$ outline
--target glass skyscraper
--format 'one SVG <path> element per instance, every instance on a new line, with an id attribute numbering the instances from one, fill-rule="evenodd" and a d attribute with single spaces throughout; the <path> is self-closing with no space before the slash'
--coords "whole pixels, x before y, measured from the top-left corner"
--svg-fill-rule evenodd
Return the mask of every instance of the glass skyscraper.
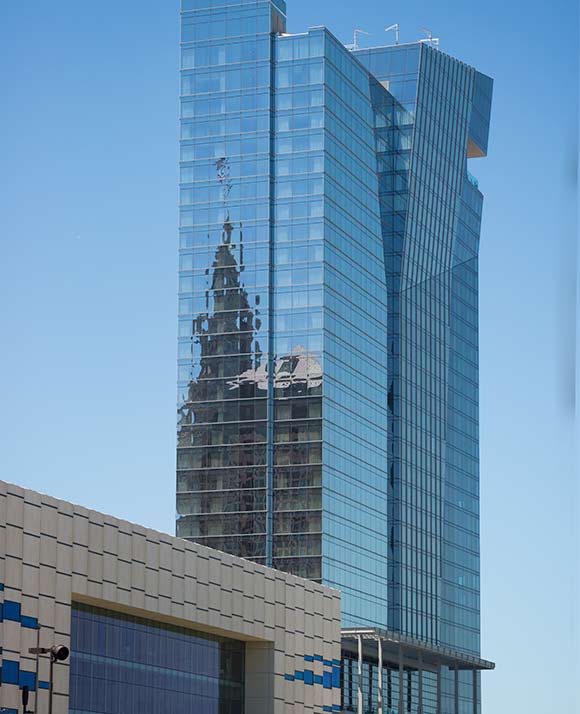
<path id="1" fill-rule="evenodd" d="M 486 155 L 493 80 L 424 42 L 367 49 L 346 48 L 323 26 L 295 36 L 286 33 L 286 3 L 263 0 L 182 0 L 177 535 L 341 589 L 344 626 L 376 626 L 458 651 L 479 654 L 478 263 L 482 195 L 467 168 L 468 159 Z"/>

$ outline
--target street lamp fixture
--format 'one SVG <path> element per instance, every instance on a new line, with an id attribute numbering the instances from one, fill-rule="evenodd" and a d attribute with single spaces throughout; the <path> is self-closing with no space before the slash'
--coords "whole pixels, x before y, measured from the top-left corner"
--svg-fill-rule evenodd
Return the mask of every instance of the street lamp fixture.
<path id="1" fill-rule="evenodd" d="M 64 645 L 55 645 L 49 648 L 40 647 L 30 648 L 28 653 L 38 655 L 50 655 L 50 661 L 49 694 L 49 703 L 48 714 L 52 714 L 53 708 L 53 668 L 55 663 L 59 662 L 63 662 L 68 659 L 70 652 L 69 648 Z M 38 682 L 37 680 L 36 685 L 38 692 Z"/>

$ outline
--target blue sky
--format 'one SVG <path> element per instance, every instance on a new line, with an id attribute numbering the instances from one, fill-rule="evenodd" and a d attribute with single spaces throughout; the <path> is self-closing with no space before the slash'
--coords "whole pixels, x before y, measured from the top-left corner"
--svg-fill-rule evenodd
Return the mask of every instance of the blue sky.
<path id="1" fill-rule="evenodd" d="M 178 6 L 175 0 L 101 0 L 97 3 L 31 1 L 5 4 L 0 32 L 0 140 L 4 185 L 0 197 L 0 318 L 4 345 L 0 383 L 2 397 L 0 477 L 166 531 L 174 529 L 174 481 Z M 572 593 L 578 565 L 578 534 L 573 525 L 578 495 L 574 471 L 575 253 L 578 16 L 573 0 L 488 2 L 367 1 L 355 4 L 287 0 L 290 32 L 325 23 L 345 43 L 356 26 L 373 33 L 360 44 L 383 44 L 385 25 L 400 22 L 402 42 L 416 40 L 425 25 L 441 38 L 441 47 L 496 79 L 489 157 L 470 164 L 486 197 L 481 252 L 481 378 L 483 655 L 498 662 L 498 670 L 484 677 L 486 710 L 494 714 L 572 712 L 577 695 L 573 669 L 578 652 Z"/>

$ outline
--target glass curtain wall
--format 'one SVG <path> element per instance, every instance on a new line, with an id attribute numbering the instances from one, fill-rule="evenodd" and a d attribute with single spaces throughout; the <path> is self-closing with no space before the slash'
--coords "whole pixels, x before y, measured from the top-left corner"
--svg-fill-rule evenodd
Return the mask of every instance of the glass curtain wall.
<path id="1" fill-rule="evenodd" d="M 272 268 L 273 275 L 274 429 L 273 513 L 274 518 L 273 566 L 319 582 L 322 576 L 322 495 L 323 293 L 324 181 L 323 138 L 324 115 L 323 56 L 323 35 L 276 37 L 274 45 L 274 174 L 275 196 Z"/>
<path id="2" fill-rule="evenodd" d="M 374 135 L 374 120 L 368 72 L 330 33 L 325 32 L 325 133 L 324 334 L 323 475 L 323 582 L 342 591 L 343 625 L 387 625 L 387 447 L 387 294 L 381 233 Z"/>
<path id="3" fill-rule="evenodd" d="M 479 653 L 479 579 L 477 267 L 482 195 L 467 169 L 467 158 L 486 155 L 492 82 L 468 66 L 423 43 L 349 51 L 323 27 L 301 35 L 285 35 L 285 5 L 263 0 L 207 8 L 210 0 L 183 0 L 181 125 L 178 481 L 178 535 L 339 588 L 343 594 L 343 621 L 346 626 L 379 625 L 439 645 Z M 462 677 L 459 690 L 465 707 L 472 689 Z M 448 680 L 443 695 L 452 696 Z"/>
<path id="4" fill-rule="evenodd" d="M 177 535 L 263 563 L 271 559 L 272 525 L 268 507 L 272 498 L 269 423 L 272 419 L 268 363 L 271 353 L 271 222 L 270 201 L 271 187 L 272 33 L 284 28 L 283 4 L 280 9 L 267 1 L 225 5 L 211 10 L 208 0 L 182 0 L 180 244 L 177 486 Z"/>
<path id="5" fill-rule="evenodd" d="M 93 607 L 75 604 L 71 613 L 70 712 L 74 714 L 113 714 L 133 712 L 141 714 L 165 714 L 169 712 L 194 712 L 198 714 L 244 714 L 244 647 L 243 643 Z"/>
<path id="6" fill-rule="evenodd" d="M 471 68 L 424 44 L 356 52 L 381 84 L 374 88 L 382 220 L 389 298 L 389 418 L 392 441 L 389 462 L 390 515 L 389 626 L 408 635 L 468 652 L 479 653 L 479 520 L 477 286 L 477 259 L 482 200 L 476 182 L 467 171 L 467 158 L 471 150 L 471 135 L 486 147 L 491 82 Z M 472 706 L 471 677 L 461 673 L 459 687 L 461 707 Z M 453 707 L 453 678 L 445 677 L 443 688 L 444 706 Z"/>
<path id="7" fill-rule="evenodd" d="M 275 376 L 275 510 L 274 565 L 342 589 L 344 622 L 386 623 L 387 580 L 384 541 L 386 526 L 385 470 L 386 466 L 386 296 L 374 155 L 372 116 L 367 73 L 327 31 L 315 29 L 304 35 L 275 38 L 275 173 L 276 195 L 274 246 L 274 350 L 277 366 Z M 281 513 L 280 502 L 292 496 L 291 512 Z"/>

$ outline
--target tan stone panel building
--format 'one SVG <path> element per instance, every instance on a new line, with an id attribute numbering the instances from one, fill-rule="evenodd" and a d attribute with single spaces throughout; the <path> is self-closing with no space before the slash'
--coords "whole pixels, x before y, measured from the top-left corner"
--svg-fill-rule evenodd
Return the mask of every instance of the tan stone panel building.
<path id="1" fill-rule="evenodd" d="M 28 708 L 39 714 L 48 713 L 50 693 L 50 656 L 30 654 L 29 649 L 63 644 L 71 649 L 70 658 L 53 666 L 53 713 L 86 712 L 113 714 L 139 711 L 139 698 L 146 697 L 148 711 L 184 711 L 255 714 L 339 711 L 340 699 L 340 594 L 335 590 L 109 516 L 0 481 L 0 640 L 2 664 L 0 712 L 11 714 L 22 711 L 22 687 L 31 688 Z"/>

